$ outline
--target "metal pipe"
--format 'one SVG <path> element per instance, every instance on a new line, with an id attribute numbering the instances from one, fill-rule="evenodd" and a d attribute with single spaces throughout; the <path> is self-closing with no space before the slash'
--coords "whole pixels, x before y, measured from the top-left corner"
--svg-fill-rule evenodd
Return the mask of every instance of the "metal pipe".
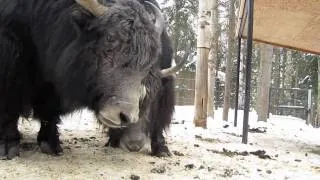
<path id="1" fill-rule="evenodd" d="M 252 54 L 253 34 L 253 16 L 254 0 L 247 0 L 248 14 L 248 19 L 247 46 L 246 66 L 246 79 L 245 94 L 244 113 L 243 124 L 243 128 L 242 143 L 247 144 L 248 142 L 248 129 L 249 117 L 250 105 L 251 85 L 251 81 L 252 61 Z"/>
<path id="2" fill-rule="evenodd" d="M 271 100 L 272 94 L 271 96 L 272 91 L 272 87 L 270 87 L 269 90 L 269 98 L 268 96 L 269 100 L 268 109 L 268 113 L 267 118 L 270 118 L 271 104 Z"/>
<path id="3" fill-rule="evenodd" d="M 311 89 L 312 87 L 313 86 L 309 87 L 308 92 L 308 102 L 307 115 L 307 119 L 306 124 L 309 125 L 311 121 L 311 115 L 312 101 L 312 89 Z"/>
<path id="4" fill-rule="evenodd" d="M 237 78 L 236 87 L 236 91 L 235 104 L 235 108 L 234 123 L 234 127 L 237 127 L 238 110 L 239 93 L 239 89 L 240 83 L 239 85 L 240 75 L 240 68 L 241 52 L 241 37 L 238 37 L 238 47 L 237 58 L 237 62 L 236 73 L 237 71 L 236 80 Z"/>

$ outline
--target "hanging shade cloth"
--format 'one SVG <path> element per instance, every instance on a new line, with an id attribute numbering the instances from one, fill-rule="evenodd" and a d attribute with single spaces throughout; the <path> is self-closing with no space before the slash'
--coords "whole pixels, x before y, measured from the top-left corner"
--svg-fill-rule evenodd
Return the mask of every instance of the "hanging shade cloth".
<path id="1" fill-rule="evenodd" d="M 320 0 L 254 0 L 253 40 L 256 41 L 303 51 L 309 52 L 320 55 Z M 246 0 L 241 0 L 241 1 L 236 32 L 237 37 L 247 38 L 247 26 L 248 22 L 247 17 L 247 9 Z"/>

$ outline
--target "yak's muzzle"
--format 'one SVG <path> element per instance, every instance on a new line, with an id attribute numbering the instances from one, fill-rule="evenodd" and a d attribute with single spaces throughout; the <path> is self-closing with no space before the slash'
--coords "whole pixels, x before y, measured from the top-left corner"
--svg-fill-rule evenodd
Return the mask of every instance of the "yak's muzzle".
<path id="1" fill-rule="evenodd" d="M 137 103 L 131 103 L 123 101 L 120 101 L 113 105 L 106 105 L 97 115 L 98 120 L 104 125 L 110 128 L 119 128 L 126 127 L 130 124 L 135 123 L 138 121 L 139 117 L 139 104 Z"/>

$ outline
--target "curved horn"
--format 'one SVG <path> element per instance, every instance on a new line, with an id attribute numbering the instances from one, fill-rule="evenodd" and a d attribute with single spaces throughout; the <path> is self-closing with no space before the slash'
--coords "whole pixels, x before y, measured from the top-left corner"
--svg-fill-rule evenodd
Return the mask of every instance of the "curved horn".
<path id="1" fill-rule="evenodd" d="M 165 21 L 161 11 L 160 10 L 157 6 L 152 3 L 148 1 L 145 1 L 145 3 L 147 3 L 150 7 L 154 13 L 155 17 L 155 22 L 154 22 L 157 32 L 159 32 L 160 35 L 163 32 L 164 28 Z"/>
<path id="2" fill-rule="evenodd" d="M 106 12 L 108 8 L 105 6 L 101 4 L 96 0 L 75 0 L 76 2 L 91 13 L 97 17 L 101 16 Z"/>
<path id="3" fill-rule="evenodd" d="M 191 42 L 188 44 L 187 45 L 185 49 L 185 52 L 183 57 L 181 57 L 182 59 L 177 65 L 169 68 L 164 69 L 160 70 L 162 71 L 160 72 L 162 77 L 166 77 L 170 76 L 175 75 L 174 73 L 178 72 L 184 65 L 187 61 L 190 54 L 192 50 L 191 47 Z"/>
<path id="4" fill-rule="evenodd" d="M 169 68 L 163 69 L 161 71 L 161 77 L 167 77 L 173 75 L 174 75 L 174 73 L 178 72 L 183 66 L 187 61 L 187 58 L 183 58 L 185 59 L 183 60 L 177 65 Z"/>

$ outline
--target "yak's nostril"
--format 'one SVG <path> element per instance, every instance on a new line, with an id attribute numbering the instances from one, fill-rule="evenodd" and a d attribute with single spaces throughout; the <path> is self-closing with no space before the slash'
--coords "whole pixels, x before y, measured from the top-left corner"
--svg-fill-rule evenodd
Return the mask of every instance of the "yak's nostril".
<path id="1" fill-rule="evenodd" d="M 120 118 L 122 127 L 123 126 L 125 126 L 129 124 L 130 123 L 130 119 L 129 116 L 124 113 L 120 112 L 120 116 L 119 114 Z"/>
<path id="2" fill-rule="evenodd" d="M 128 149 L 132 152 L 137 152 L 143 147 L 138 146 L 140 145 L 135 144 L 135 145 L 128 146 Z"/>

